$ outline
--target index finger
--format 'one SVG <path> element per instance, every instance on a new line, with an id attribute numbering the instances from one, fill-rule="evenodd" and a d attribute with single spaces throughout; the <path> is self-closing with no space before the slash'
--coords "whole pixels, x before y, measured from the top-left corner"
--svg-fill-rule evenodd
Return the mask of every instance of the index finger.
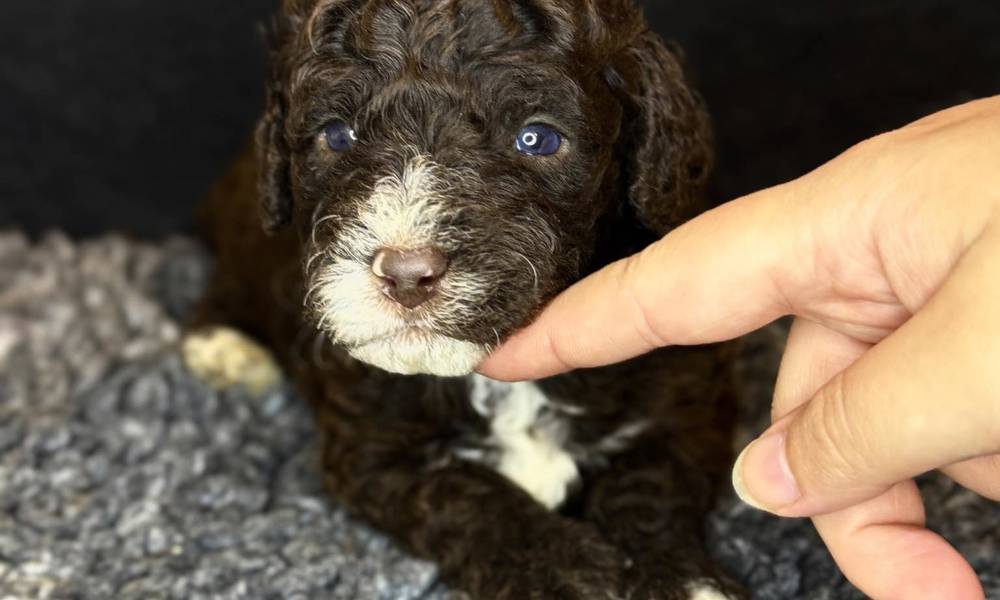
<path id="1" fill-rule="evenodd" d="M 784 185 L 727 203 L 688 222 L 638 254 L 612 264 L 575 285 L 554 300 L 531 326 L 514 336 L 480 366 L 480 373 L 501 380 L 536 379 L 579 368 L 590 368 L 618 362 L 666 345 L 711 343 L 738 337 L 789 313 L 789 307 L 776 283 L 781 278 L 779 271 L 788 268 L 789 258 L 807 254 L 801 246 L 808 238 L 794 216 L 802 211 L 789 211 L 790 194 Z"/>

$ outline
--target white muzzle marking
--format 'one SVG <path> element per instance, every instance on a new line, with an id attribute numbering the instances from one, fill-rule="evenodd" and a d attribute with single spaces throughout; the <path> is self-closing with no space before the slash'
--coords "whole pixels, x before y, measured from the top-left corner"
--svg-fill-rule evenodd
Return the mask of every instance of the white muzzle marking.
<path id="1" fill-rule="evenodd" d="M 423 373 L 444 376 L 461 376 L 471 373 L 489 352 L 486 346 L 452 338 L 436 332 L 435 320 L 446 315 L 435 314 L 433 307 L 421 309 L 420 317 L 406 314 L 379 291 L 370 260 L 380 248 L 418 248 L 434 244 L 438 235 L 444 203 L 440 180 L 434 173 L 441 168 L 425 157 L 416 157 L 408 162 L 402 174 L 385 177 L 377 183 L 359 215 L 357 224 L 346 227 L 337 235 L 336 252 L 316 247 L 320 260 L 327 261 L 313 281 L 313 295 L 320 318 L 320 328 L 328 333 L 357 359 L 388 371 L 407 375 Z M 455 291 L 460 289 L 462 302 L 472 304 L 482 301 L 482 291 L 468 275 L 450 273 L 440 282 L 439 293 L 443 300 L 434 304 L 441 310 L 456 310 Z"/>

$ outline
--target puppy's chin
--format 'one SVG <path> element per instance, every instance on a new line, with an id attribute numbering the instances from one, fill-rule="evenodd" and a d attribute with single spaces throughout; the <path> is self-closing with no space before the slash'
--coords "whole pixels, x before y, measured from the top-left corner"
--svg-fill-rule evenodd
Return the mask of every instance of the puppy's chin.
<path id="1" fill-rule="evenodd" d="M 445 377 L 456 377 L 468 375 L 486 358 L 488 351 L 484 346 L 432 333 L 406 334 L 380 339 L 349 349 L 349 353 L 356 359 L 371 365 L 396 374 L 411 375 L 424 374 Z"/>

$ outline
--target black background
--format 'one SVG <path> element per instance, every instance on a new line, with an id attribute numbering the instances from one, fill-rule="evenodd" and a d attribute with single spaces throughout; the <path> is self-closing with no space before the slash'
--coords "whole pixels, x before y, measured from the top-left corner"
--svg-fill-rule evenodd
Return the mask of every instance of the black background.
<path id="1" fill-rule="evenodd" d="M 260 103 L 264 69 L 259 27 L 278 0 L 48 0 L 0 3 L 0 227 L 19 227 L 35 232 L 57 227 L 82 236 L 114 230 L 151 238 L 191 228 L 192 207 L 246 139 Z M 997 0 L 852 0 L 847 2 L 718 0 L 687 2 L 645 0 L 646 11 L 657 31 L 685 46 L 690 69 L 714 116 L 720 158 L 714 186 L 716 200 L 723 200 L 802 174 L 863 138 L 904 124 L 941 107 L 1000 92 L 1000 5 Z"/>

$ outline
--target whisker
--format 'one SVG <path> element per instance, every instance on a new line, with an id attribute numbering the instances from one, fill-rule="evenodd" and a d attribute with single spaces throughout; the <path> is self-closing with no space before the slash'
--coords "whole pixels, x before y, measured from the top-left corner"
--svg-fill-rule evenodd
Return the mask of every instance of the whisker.
<path id="1" fill-rule="evenodd" d="M 314 223 L 312 229 L 311 240 L 314 247 L 318 246 L 316 239 L 316 235 L 321 226 L 326 222 L 332 220 L 337 220 L 341 219 L 341 216 L 336 214 L 331 214 L 323 217 Z"/>
<path id="2" fill-rule="evenodd" d="M 305 267 L 305 273 L 308 274 L 312 272 L 312 266 L 315 260 L 320 257 L 324 255 L 324 253 L 319 251 L 315 251 L 310 257 L 307 261 Z"/>
<path id="3" fill-rule="evenodd" d="M 324 351 L 328 338 L 324 331 L 318 331 L 316 335 L 313 336 L 312 353 L 313 361 L 323 369 L 327 368 L 332 364 L 324 356 Z"/>
<path id="4" fill-rule="evenodd" d="M 522 258 L 526 262 L 527 262 L 532 271 L 534 279 L 534 291 L 538 292 L 539 282 L 539 277 L 538 272 L 536 268 L 533 263 L 529 260 L 527 256 L 519 252 L 515 252 L 518 256 Z"/>
<path id="5" fill-rule="evenodd" d="M 303 306 L 309 306 L 311 297 L 324 283 L 324 282 L 321 278 L 317 278 L 315 282 L 311 285 L 309 289 L 306 293 L 303 299 Z"/>
<path id="6" fill-rule="evenodd" d="M 311 217 L 311 221 L 315 222 L 317 219 L 324 205 L 320 201 L 316 206 L 313 211 Z"/>

